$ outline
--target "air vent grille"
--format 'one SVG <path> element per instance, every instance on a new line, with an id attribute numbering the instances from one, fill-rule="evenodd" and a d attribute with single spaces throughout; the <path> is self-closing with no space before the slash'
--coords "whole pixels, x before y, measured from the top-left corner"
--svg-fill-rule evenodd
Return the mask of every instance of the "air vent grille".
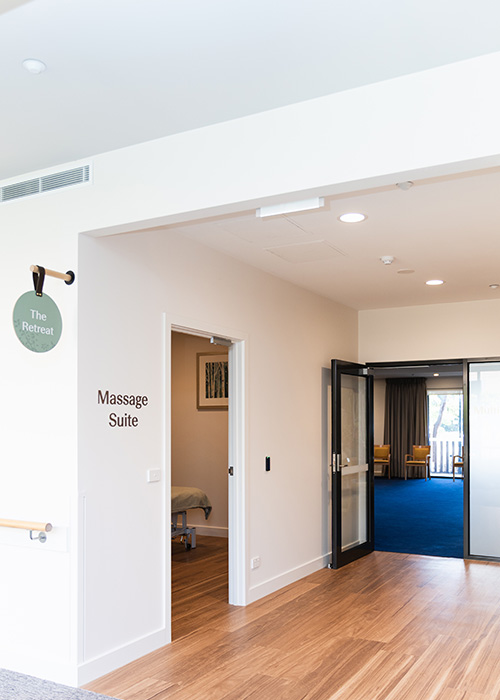
<path id="1" fill-rule="evenodd" d="M 90 181 L 90 165 L 86 165 L 79 167 L 43 176 L 38 178 L 11 184 L 0 188 L 0 202 L 5 202 L 20 198 L 67 187 L 86 183 Z"/>
<path id="2" fill-rule="evenodd" d="M 27 181 L 16 183 L 2 187 L 1 194 L 2 201 L 6 201 L 39 193 L 39 178 Z"/>

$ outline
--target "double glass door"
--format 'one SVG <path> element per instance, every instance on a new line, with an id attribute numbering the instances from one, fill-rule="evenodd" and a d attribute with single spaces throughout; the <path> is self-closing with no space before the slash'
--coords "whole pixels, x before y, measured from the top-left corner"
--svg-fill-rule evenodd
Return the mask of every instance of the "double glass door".
<path id="1" fill-rule="evenodd" d="M 331 441 L 332 447 L 332 568 L 338 568 L 373 551 L 374 547 L 373 408 L 373 380 L 364 366 L 333 359 L 331 365 L 332 411 Z M 500 561 L 500 412 L 500 358 L 484 360 L 467 360 L 463 362 L 464 382 L 464 557 Z"/>
<path id="2" fill-rule="evenodd" d="M 332 360 L 332 518 L 332 568 L 338 568 L 373 551 L 374 547 L 373 474 L 373 398 L 372 377 L 365 374 L 367 368 L 338 360 Z"/>

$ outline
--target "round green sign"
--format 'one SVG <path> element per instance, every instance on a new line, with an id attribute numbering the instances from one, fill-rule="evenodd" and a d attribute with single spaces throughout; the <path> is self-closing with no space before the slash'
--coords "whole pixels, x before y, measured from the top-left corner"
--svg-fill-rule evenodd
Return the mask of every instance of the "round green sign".
<path id="1" fill-rule="evenodd" d="M 31 351 L 40 353 L 52 350 L 60 339 L 62 331 L 62 319 L 58 308 L 54 301 L 45 293 L 39 298 L 34 291 L 30 291 L 22 295 L 15 304 L 13 315 L 13 323 L 16 334 L 22 344 Z"/>

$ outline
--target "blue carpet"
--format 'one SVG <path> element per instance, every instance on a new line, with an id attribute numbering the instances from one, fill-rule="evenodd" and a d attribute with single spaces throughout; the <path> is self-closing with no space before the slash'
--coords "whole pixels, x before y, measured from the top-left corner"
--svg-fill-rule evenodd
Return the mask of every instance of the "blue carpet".
<path id="1" fill-rule="evenodd" d="M 463 558 L 463 480 L 438 479 L 427 481 L 414 479 L 408 480 L 375 478 L 375 550 Z"/>

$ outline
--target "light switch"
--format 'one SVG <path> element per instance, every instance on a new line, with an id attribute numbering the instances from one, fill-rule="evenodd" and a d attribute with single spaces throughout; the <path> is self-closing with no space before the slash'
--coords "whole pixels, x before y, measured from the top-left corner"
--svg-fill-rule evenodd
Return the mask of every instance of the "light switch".
<path id="1" fill-rule="evenodd" d="M 154 482 L 159 482 L 161 479 L 161 470 L 159 469 L 149 469 L 147 473 L 147 480 L 149 483 Z"/>

